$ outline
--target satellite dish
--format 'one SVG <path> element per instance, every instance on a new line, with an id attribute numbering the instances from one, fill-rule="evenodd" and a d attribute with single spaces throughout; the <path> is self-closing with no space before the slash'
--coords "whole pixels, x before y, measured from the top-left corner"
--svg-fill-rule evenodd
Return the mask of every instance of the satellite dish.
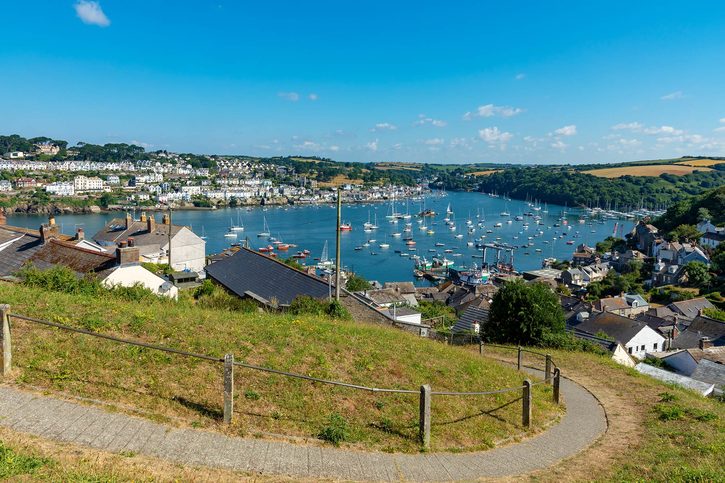
<path id="1" fill-rule="evenodd" d="M 163 293 L 170 291 L 173 286 L 174 285 L 170 282 L 166 281 L 167 282 L 162 283 L 159 290 Z"/>

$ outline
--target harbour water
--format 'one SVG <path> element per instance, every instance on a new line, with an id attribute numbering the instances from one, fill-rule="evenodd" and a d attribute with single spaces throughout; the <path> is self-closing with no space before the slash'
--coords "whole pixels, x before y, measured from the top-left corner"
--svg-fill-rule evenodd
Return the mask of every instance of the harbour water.
<path id="1" fill-rule="evenodd" d="M 370 279 L 382 282 L 413 280 L 414 254 L 429 259 L 437 255 L 453 261 L 456 267 L 470 267 L 474 262 L 480 266 L 482 250 L 476 248 L 476 243 L 504 243 L 518 247 L 514 252 L 514 269 L 523 271 L 540 268 L 545 258 L 569 259 L 577 245 L 584 243 L 591 246 L 613 234 L 617 226 L 617 235 L 630 231 L 635 221 L 604 219 L 587 219 L 585 211 L 553 205 L 533 207 L 523 201 L 506 199 L 473 192 L 449 192 L 444 195 L 433 194 L 416 201 L 397 200 L 394 211 L 402 215 L 410 213 L 411 219 L 401 218 L 395 223 L 385 217 L 391 214 L 391 203 L 343 205 L 342 220 L 352 225 L 352 230 L 342 233 L 342 265 Z M 270 245 L 268 238 L 256 236 L 264 229 L 265 219 L 272 237 L 297 246 L 279 254 L 280 258 L 289 257 L 302 250 L 311 251 L 306 263 L 313 264 L 321 255 L 327 241 L 330 260 L 335 257 L 335 233 L 336 211 L 334 205 L 305 205 L 244 208 L 230 208 L 207 211 L 173 211 L 173 223 L 191 227 L 197 234 L 206 236 L 207 254 L 213 254 L 248 238 L 250 248 L 257 249 Z M 114 217 L 122 218 L 123 212 L 81 215 L 57 215 L 56 220 L 63 233 L 71 234 L 80 226 L 89 238 Z M 7 224 L 37 229 L 46 217 L 36 215 L 10 215 Z M 236 231 L 236 238 L 226 236 L 231 225 L 243 225 L 244 231 Z M 424 209 L 434 210 L 437 216 L 420 218 L 415 216 Z M 363 224 L 369 220 L 379 228 L 364 232 Z M 410 251 L 405 238 L 412 238 L 415 242 L 415 251 Z M 488 249 L 487 262 L 494 263 L 496 254 Z M 444 220 L 447 216 L 455 225 L 454 231 Z M 410 224 L 410 232 L 405 231 L 406 223 Z M 449 203 L 453 214 L 447 215 Z M 535 216 L 542 217 L 538 225 Z M 134 215 L 140 216 L 141 208 Z"/>

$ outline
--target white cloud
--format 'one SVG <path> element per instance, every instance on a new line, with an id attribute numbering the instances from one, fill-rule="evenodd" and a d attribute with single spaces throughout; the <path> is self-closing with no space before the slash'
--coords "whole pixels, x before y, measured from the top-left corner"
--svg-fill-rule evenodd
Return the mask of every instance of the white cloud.
<path id="1" fill-rule="evenodd" d="M 318 94 L 314 93 L 310 93 L 309 95 L 308 93 L 308 99 L 312 101 L 315 101 L 319 99 L 319 98 Z"/>
<path id="2" fill-rule="evenodd" d="M 612 126 L 612 130 L 628 130 L 632 132 L 639 132 L 651 135 L 655 135 L 664 134 L 676 136 L 684 134 L 684 130 L 673 128 L 675 127 L 667 125 L 657 126 L 651 126 L 647 127 L 638 122 L 633 122 L 629 123 L 623 123 Z"/>
<path id="3" fill-rule="evenodd" d="M 682 91 L 676 91 L 665 95 L 661 96 L 661 100 L 669 101 L 670 100 L 675 100 L 683 98 L 684 96 Z"/>
<path id="4" fill-rule="evenodd" d="M 617 130 L 624 130 L 639 131 L 644 127 L 641 123 L 637 122 L 631 122 L 627 123 L 620 123 L 615 125 L 610 129 Z"/>
<path id="5" fill-rule="evenodd" d="M 100 5 L 97 1 L 84 0 L 80 0 L 75 3 L 74 8 L 78 17 L 86 24 L 95 25 L 102 27 L 106 27 L 110 25 L 110 21 L 103 11 Z"/>
<path id="6" fill-rule="evenodd" d="M 425 144 L 431 146 L 435 146 L 440 145 L 445 143 L 444 139 L 440 138 L 433 138 L 431 139 L 427 139 L 422 142 Z"/>
<path id="7" fill-rule="evenodd" d="M 498 127 L 493 127 L 491 128 L 486 128 L 479 130 L 479 138 L 491 144 L 495 143 L 499 143 L 504 144 L 508 142 L 513 138 L 513 134 L 509 132 L 503 132 L 498 129 Z"/>
<path id="8" fill-rule="evenodd" d="M 572 136 L 576 134 L 577 130 L 576 125 L 569 125 L 565 126 L 555 130 L 554 132 L 556 135 L 565 136 Z"/>
<path id="9" fill-rule="evenodd" d="M 523 73 L 520 73 L 515 76 L 515 80 L 522 80 L 527 76 Z"/>
<path id="10" fill-rule="evenodd" d="M 431 118 L 426 116 L 425 114 L 420 114 L 417 121 L 414 122 L 414 125 L 419 126 L 430 124 L 436 127 L 444 127 L 448 124 L 445 121 Z"/>
<path id="11" fill-rule="evenodd" d="M 556 140 L 555 142 L 551 144 L 551 147 L 557 149 L 561 150 L 563 151 L 568 145 L 563 142 L 560 140 Z"/>
<path id="12" fill-rule="evenodd" d="M 708 141 L 706 138 L 701 135 L 697 134 L 684 134 L 686 135 L 681 135 L 665 136 L 657 138 L 657 141 L 665 144 L 680 143 L 698 144 L 702 144 Z"/>
<path id="13" fill-rule="evenodd" d="M 296 92 L 280 92 L 279 91 L 278 96 L 279 97 L 292 102 L 296 102 L 298 101 L 300 97 L 298 93 Z"/>
<path id="14" fill-rule="evenodd" d="M 524 109 L 508 106 L 499 106 L 492 104 L 486 104 L 478 107 L 475 112 L 466 112 L 463 116 L 463 120 L 471 120 L 477 117 L 482 117 L 486 118 L 490 117 L 499 116 L 507 118 L 512 117 L 521 113 Z"/>
<path id="15" fill-rule="evenodd" d="M 720 123 L 725 124 L 725 116 L 723 119 L 722 117 L 719 121 Z"/>
<path id="16" fill-rule="evenodd" d="M 378 139 L 373 140 L 375 141 L 371 141 L 366 144 L 366 148 L 371 151 L 377 151 L 378 149 Z"/>
<path id="17" fill-rule="evenodd" d="M 716 132 L 725 132 L 725 126 L 721 126 L 723 127 L 719 127 L 713 130 Z"/>
<path id="18" fill-rule="evenodd" d="M 396 130 L 397 126 L 393 124 L 386 122 L 382 122 L 384 123 L 376 123 L 374 127 L 369 130 L 372 132 L 390 130 L 388 131 Z"/>

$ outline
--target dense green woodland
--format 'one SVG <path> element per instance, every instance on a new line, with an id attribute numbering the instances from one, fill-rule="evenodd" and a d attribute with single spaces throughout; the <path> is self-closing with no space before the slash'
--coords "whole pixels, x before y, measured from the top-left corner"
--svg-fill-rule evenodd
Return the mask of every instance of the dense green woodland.
<path id="1" fill-rule="evenodd" d="M 709 219 L 713 224 L 718 225 L 725 224 L 725 185 L 722 186 L 697 196 L 689 197 L 671 206 L 663 216 L 655 220 L 655 224 L 660 230 L 669 232 L 679 226 L 684 225 L 692 225 L 704 219 Z"/>
<path id="2" fill-rule="evenodd" d="M 549 203 L 572 206 L 593 206 L 626 208 L 666 206 L 702 192 L 725 184 L 725 163 L 714 167 L 713 171 L 696 171 L 690 174 L 681 176 L 666 174 L 655 177 L 640 177 L 628 176 L 612 179 L 593 176 L 568 167 L 533 167 L 511 168 L 483 177 L 478 187 L 482 191 L 508 195 L 513 198 L 522 199 L 530 198 Z"/>

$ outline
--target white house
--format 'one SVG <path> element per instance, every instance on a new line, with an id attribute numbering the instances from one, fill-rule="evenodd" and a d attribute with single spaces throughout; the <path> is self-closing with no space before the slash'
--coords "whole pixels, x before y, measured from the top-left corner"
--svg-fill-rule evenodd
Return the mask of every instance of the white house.
<path id="1" fill-rule="evenodd" d="M 422 320 L 422 314 L 419 312 L 411 309 L 407 307 L 398 307 L 394 306 L 388 309 L 387 308 L 388 315 L 396 321 L 401 322 L 416 324 L 421 324 Z"/>
<path id="2" fill-rule="evenodd" d="M 596 312 L 575 326 L 575 330 L 596 336 L 604 336 L 623 345 L 629 355 L 639 358 L 644 359 L 647 352 L 655 352 L 661 350 L 665 341 L 664 337 L 645 323 L 609 312 Z"/>
<path id="3" fill-rule="evenodd" d="M 97 177 L 88 177 L 81 175 L 74 177 L 74 188 L 76 192 L 93 191 L 102 191 L 104 187 L 103 180 Z"/>
<path id="4" fill-rule="evenodd" d="M 121 265 L 116 268 L 106 277 L 102 281 L 103 285 L 110 288 L 119 286 L 130 287 L 136 285 L 140 285 L 150 290 L 157 295 L 165 296 L 174 299 L 178 299 L 178 288 L 171 283 L 151 272 L 138 264 Z"/>
<path id="5" fill-rule="evenodd" d="M 75 188 L 73 183 L 67 182 L 56 182 L 48 184 L 44 187 L 45 191 L 51 194 L 59 196 L 75 196 Z"/>
<path id="6" fill-rule="evenodd" d="M 139 220 L 135 220 L 129 215 L 124 218 L 114 219 L 101 230 L 93 236 L 93 240 L 100 245 L 106 247 L 117 247 L 121 242 L 133 239 L 135 246 L 139 248 L 141 260 L 146 262 L 167 264 L 169 260 L 169 251 L 171 252 L 171 266 L 175 271 L 189 270 L 198 272 L 203 270 L 205 266 L 205 241 L 198 236 L 187 227 L 170 224 L 169 214 L 165 214 L 162 223 L 157 224 L 153 215 L 147 216 L 144 211 Z"/>

